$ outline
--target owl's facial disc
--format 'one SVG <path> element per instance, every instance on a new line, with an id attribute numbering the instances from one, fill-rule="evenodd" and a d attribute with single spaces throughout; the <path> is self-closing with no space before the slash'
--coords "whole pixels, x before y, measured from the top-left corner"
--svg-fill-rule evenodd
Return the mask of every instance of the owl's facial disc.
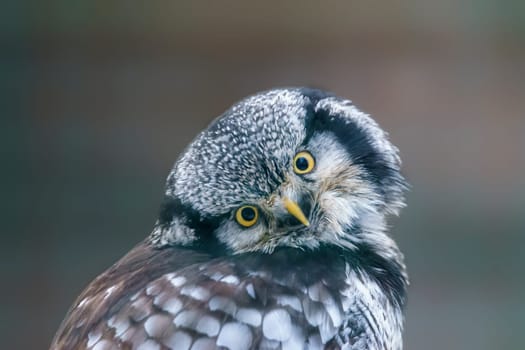
<path id="1" fill-rule="evenodd" d="M 254 202 L 241 204 L 237 209 L 233 220 L 227 220 L 216 231 L 220 241 L 226 243 L 234 252 L 257 251 L 270 252 L 280 246 L 315 249 L 321 244 L 351 245 L 349 227 L 359 223 L 361 215 L 367 211 L 378 214 L 373 201 L 379 199 L 371 183 L 365 179 L 363 169 L 354 162 L 344 147 L 331 132 L 320 132 L 312 135 L 305 144 L 301 145 L 291 158 L 287 167 L 283 169 L 284 179 L 275 191 Z"/>
<path id="2" fill-rule="evenodd" d="M 399 172 L 400 163 L 396 148 L 389 142 L 386 135 L 371 118 L 357 109 L 347 100 L 337 98 L 319 91 L 298 89 L 276 89 L 250 97 L 235 105 L 196 138 L 177 162 L 168 179 L 164 205 L 151 239 L 158 244 L 173 244 L 190 245 L 198 242 L 204 246 L 221 246 L 234 253 L 253 251 L 270 252 L 280 246 L 314 249 L 322 244 L 332 244 L 352 248 L 357 232 L 374 232 L 379 237 L 384 229 L 385 214 L 396 213 L 403 204 L 404 179 Z"/>

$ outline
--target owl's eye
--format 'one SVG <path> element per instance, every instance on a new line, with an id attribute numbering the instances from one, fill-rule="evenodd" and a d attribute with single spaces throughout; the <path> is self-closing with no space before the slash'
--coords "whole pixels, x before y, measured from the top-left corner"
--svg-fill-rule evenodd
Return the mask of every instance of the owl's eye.
<path id="1" fill-rule="evenodd" d="M 242 226 L 245 227 L 250 227 L 254 225 L 257 221 L 258 219 L 258 209 L 253 206 L 247 205 L 241 207 L 237 209 L 235 217 L 237 222 Z"/>
<path id="2" fill-rule="evenodd" d="M 293 168 L 295 173 L 300 175 L 310 173 L 314 168 L 315 164 L 315 160 L 311 154 L 309 152 L 305 151 L 301 151 L 296 154 L 293 161 Z"/>

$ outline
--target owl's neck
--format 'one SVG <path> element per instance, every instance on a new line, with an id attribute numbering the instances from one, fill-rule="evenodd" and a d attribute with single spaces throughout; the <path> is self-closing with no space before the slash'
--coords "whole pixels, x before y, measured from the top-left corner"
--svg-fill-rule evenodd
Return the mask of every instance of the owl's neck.
<path id="1" fill-rule="evenodd" d="M 402 308 L 405 303 L 407 289 L 409 282 L 407 273 L 402 254 L 392 239 L 385 234 L 384 237 L 375 237 L 374 240 L 363 240 L 359 243 L 357 243 L 355 249 L 350 250 L 346 249 L 344 255 L 347 262 L 354 271 L 368 275 L 371 279 L 375 280 L 392 302 Z M 388 246 L 384 244 L 388 242 Z"/>
<path id="2" fill-rule="evenodd" d="M 403 255 L 396 243 L 387 233 L 385 217 L 376 212 L 372 212 L 369 216 L 362 215 L 359 220 L 348 226 L 344 229 L 345 233 L 338 242 L 337 246 L 342 252 L 351 268 L 360 273 L 366 274 L 376 281 L 384 290 L 391 300 L 401 307 L 405 304 L 406 290 L 409 283 Z M 334 249 L 333 246 L 324 249 Z"/>

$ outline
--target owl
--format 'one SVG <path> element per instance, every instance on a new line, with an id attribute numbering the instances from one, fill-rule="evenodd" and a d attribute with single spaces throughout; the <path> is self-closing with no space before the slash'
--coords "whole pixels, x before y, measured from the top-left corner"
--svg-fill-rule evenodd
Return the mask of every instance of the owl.
<path id="1" fill-rule="evenodd" d="M 403 208 L 407 184 L 401 173 L 398 151 L 375 121 L 347 100 L 323 91 L 305 88 L 280 88 L 256 94 L 235 104 L 200 133 L 181 155 L 168 176 L 158 219 L 148 237 L 88 285 L 71 307 L 52 342 L 51 349 L 173 349 L 184 350 L 225 349 L 236 350 L 259 349 L 381 349 L 402 350 L 403 313 L 408 280 L 402 253 L 388 233 L 386 219 Z"/>

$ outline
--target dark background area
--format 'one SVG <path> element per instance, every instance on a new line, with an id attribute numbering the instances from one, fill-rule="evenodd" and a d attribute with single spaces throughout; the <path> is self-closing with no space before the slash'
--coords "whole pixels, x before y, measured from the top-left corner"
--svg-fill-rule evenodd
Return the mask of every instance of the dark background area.
<path id="1" fill-rule="evenodd" d="M 239 0 L 215 2 L 161 2 L 55 1 L 2 3 L 0 14 L 0 152 L 1 158 L 0 333 L 4 349 L 29 349 L 46 348 L 70 304 L 86 284 L 148 234 L 155 220 L 166 176 L 177 156 L 194 135 L 239 98 L 275 86 L 306 85 L 325 88 L 350 99 L 378 120 L 401 150 L 405 172 L 413 187 L 401 217 L 392 221 L 392 232 L 405 254 L 411 278 L 405 337 L 405 349 L 522 349 L 525 318 L 525 1 L 314 2 L 304 1 L 246 3 Z"/>

